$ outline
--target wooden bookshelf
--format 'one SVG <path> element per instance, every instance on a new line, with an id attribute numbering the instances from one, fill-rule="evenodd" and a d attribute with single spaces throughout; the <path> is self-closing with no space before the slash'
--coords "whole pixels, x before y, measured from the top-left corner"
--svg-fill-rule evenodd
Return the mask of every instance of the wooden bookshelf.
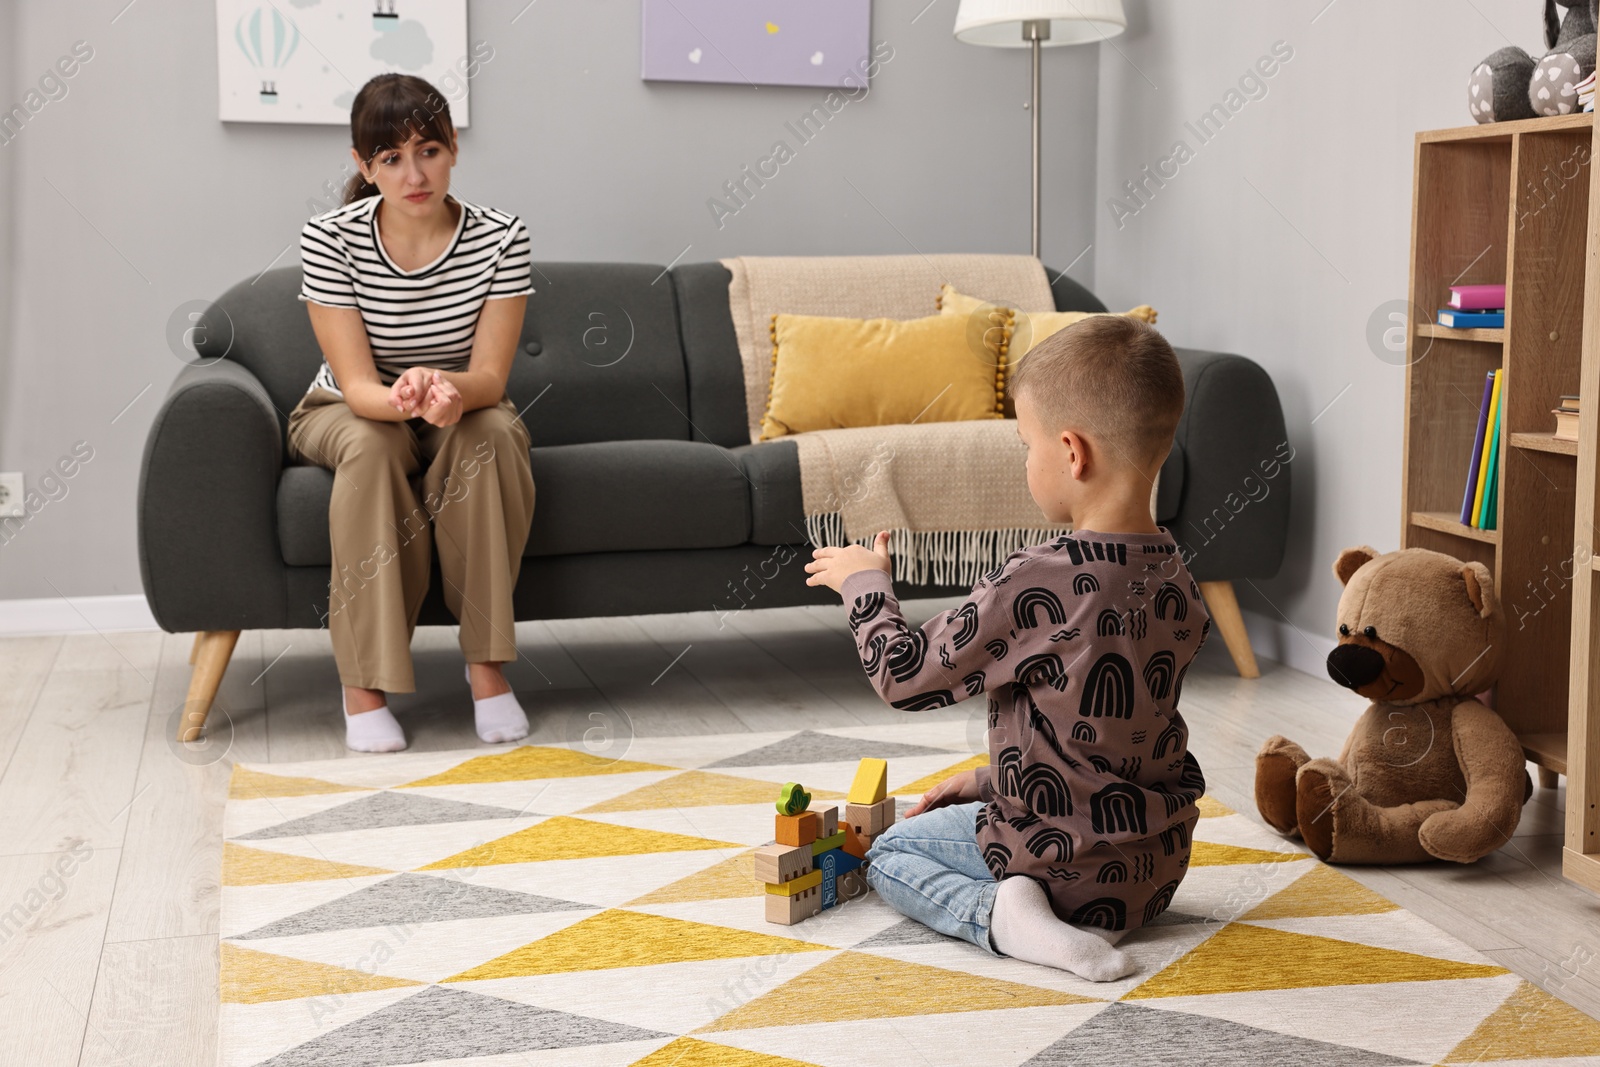
<path id="1" fill-rule="evenodd" d="M 1585 271 L 1600 197 L 1590 198 L 1594 129 L 1592 114 L 1422 132 L 1416 137 L 1409 302 L 1421 316 L 1446 305 L 1451 284 L 1504 283 L 1508 290 L 1505 328 L 1457 330 L 1419 322 L 1408 341 L 1401 543 L 1480 561 L 1491 570 L 1508 625 L 1494 702 L 1548 789 L 1569 774 L 1568 866 L 1573 865 L 1572 798 L 1581 797 L 1582 755 L 1573 758 L 1569 737 L 1600 739 L 1600 718 L 1591 732 L 1569 721 L 1569 687 L 1576 709 L 1580 670 L 1587 679 L 1589 658 L 1579 654 L 1576 630 L 1589 631 L 1587 611 L 1600 570 L 1574 565 L 1574 525 L 1580 513 L 1600 527 L 1594 492 L 1595 427 L 1587 415 L 1580 442 L 1555 440 L 1553 408 L 1562 394 L 1585 392 L 1600 398 L 1600 365 L 1590 333 L 1600 316 L 1600 272 Z M 1486 373 L 1497 367 L 1503 370 L 1499 497 L 1494 531 L 1474 530 L 1458 521 Z M 1577 880 L 1600 890 L 1600 855 L 1585 856 L 1595 872 Z M 1600 854 L 1600 823 L 1591 818 L 1587 841 Z"/>

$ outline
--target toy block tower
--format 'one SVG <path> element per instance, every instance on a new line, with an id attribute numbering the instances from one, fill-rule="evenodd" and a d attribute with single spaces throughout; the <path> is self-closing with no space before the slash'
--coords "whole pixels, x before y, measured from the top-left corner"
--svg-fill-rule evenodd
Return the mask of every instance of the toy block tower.
<path id="1" fill-rule="evenodd" d="M 895 803 L 893 798 L 887 796 L 887 765 L 884 759 L 862 758 L 848 794 L 845 815 L 847 824 L 852 829 L 864 848 L 869 848 L 876 837 L 895 822 Z"/>
<path id="2" fill-rule="evenodd" d="M 854 852 L 846 850 L 856 837 L 848 825 L 841 829 L 836 805 L 816 811 L 809 809 L 810 796 L 797 782 L 783 785 L 776 807 L 774 843 L 755 850 L 754 869 L 756 877 L 765 883 L 765 912 L 767 921 L 790 926 L 835 905 L 842 899 L 852 899 L 865 893 L 867 888 L 862 869 L 864 849 Z"/>

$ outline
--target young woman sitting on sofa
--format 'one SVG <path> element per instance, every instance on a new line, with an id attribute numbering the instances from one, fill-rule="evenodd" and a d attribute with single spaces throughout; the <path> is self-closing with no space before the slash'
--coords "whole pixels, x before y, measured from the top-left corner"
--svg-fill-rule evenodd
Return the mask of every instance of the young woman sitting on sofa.
<path id="1" fill-rule="evenodd" d="M 527 432 L 504 392 L 532 280 L 528 232 L 519 217 L 450 196 L 450 177 L 459 146 L 447 102 L 428 82 L 410 75 L 382 74 L 367 82 L 353 100 L 351 119 L 353 175 L 342 207 L 308 220 L 301 234 L 302 291 L 325 362 L 288 420 L 291 459 L 335 471 L 329 518 L 332 559 L 328 624 L 343 691 L 346 745 L 360 751 L 395 751 L 406 747 L 405 733 L 388 708 L 386 693 L 415 691 L 409 643 L 429 583 L 431 548 L 437 546 L 446 604 L 458 620 L 479 738 L 492 744 L 525 737 L 528 722 L 500 667 L 516 656 L 512 597 L 535 503 Z"/>

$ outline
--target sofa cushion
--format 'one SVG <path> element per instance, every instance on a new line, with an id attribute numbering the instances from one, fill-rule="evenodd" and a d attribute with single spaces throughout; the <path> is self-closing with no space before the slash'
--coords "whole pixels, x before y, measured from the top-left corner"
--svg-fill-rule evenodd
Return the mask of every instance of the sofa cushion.
<path id="1" fill-rule="evenodd" d="M 760 545 L 799 544 L 806 542 L 798 449 L 792 440 L 779 439 L 733 449 L 730 454 L 738 457 L 749 483 L 751 504 L 751 542 Z M 1158 522 L 1166 523 L 1178 514 L 1185 482 L 1185 459 L 1182 447 L 1176 443 L 1162 468 L 1157 493 Z"/>
<path id="2" fill-rule="evenodd" d="M 536 494 L 535 512 L 525 556 L 640 550 L 723 548 L 747 543 L 750 531 L 750 486 L 740 461 L 729 451 L 707 443 L 664 440 L 606 442 L 533 448 L 530 455 Z M 292 466 L 282 471 L 277 494 L 278 531 L 284 561 L 291 566 L 331 565 L 327 512 L 334 480 L 330 471 L 315 466 Z"/>

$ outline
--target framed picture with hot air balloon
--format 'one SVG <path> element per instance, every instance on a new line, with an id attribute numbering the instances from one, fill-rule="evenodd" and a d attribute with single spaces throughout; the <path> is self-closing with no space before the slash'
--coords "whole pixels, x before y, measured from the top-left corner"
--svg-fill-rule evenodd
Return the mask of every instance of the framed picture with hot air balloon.
<path id="1" fill-rule="evenodd" d="M 355 93 L 371 76 L 388 71 L 414 74 L 429 80 L 447 96 L 456 125 L 465 127 L 469 120 L 468 83 L 483 61 L 485 48 L 468 45 L 466 0 L 216 0 L 220 119 L 231 122 L 346 124 Z"/>

